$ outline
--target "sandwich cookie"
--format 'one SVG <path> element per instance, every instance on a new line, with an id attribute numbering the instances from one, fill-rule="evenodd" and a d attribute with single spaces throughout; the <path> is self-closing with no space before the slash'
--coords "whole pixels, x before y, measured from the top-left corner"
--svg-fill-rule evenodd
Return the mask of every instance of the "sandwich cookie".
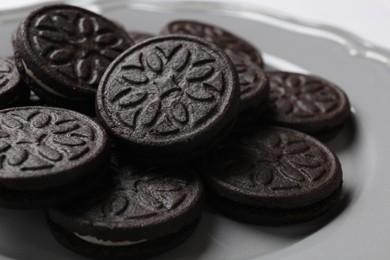
<path id="1" fill-rule="evenodd" d="M 78 7 L 65 5 L 48 5 L 35 10 L 24 19 L 18 28 L 13 40 L 15 59 L 18 69 L 23 78 L 33 90 L 45 103 L 70 108 L 88 113 L 93 113 L 96 90 L 102 75 L 109 64 L 122 52 L 131 46 L 133 42 L 125 30 L 100 15 Z"/>
<path id="2" fill-rule="evenodd" d="M 322 215 L 333 207 L 340 196 L 342 184 L 342 170 L 338 158 L 328 148 L 312 137 L 300 132 L 289 129 L 270 127 L 265 128 L 250 128 L 238 130 L 231 135 L 230 139 L 204 158 L 202 170 L 202 174 L 206 182 L 208 197 L 214 206 L 224 214 L 239 221 L 265 225 L 273 225 L 277 226 L 298 223 L 311 220 Z"/>
<path id="3" fill-rule="evenodd" d="M 47 211 L 47 222 L 52 233 L 58 242 L 67 248 L 82 255 L 93 258 L 106 259 L 142 259 L 162 253 L 178 245 L 191 235 L 200 220 L 202 195 L 202 185 L 194 170 L 187 167 L 177 167 L 171 168 L 140 165 L 130 165 L 127 158 L 113 157 L 107 180 L 96 189 L 78 201 Z"/>
<path id="4" fill-rule="evenodd" d="M 109 133 L 119 140 L 122 145 L 132 154 L 133 158 L 144 161 L 156 163 L 176 163 L 195 158 L 217 143 L 229 130 L 233 124 L 238 112 L 239 100 L 239 84 L 236 70 L 227 56 L 220 48 L 213 44 L 192 36 L 178 35 L 157 37 L 142 42 L 129 49 L 119 56 L 109 67 L 103 77 L 99 86 L 97 96 L 97 115 L 99 120 Z"/>
<path id="5" fill-rule="evenodd" d="M 295 129 L 312 135 L 324 141 L 328 140 L 335 136 L 342 128 L 343 124 L 348 118 L 350 114 L 350 104 L 347 96 L 341 89 L 331 82 L 315 76 L 279 71 L 267 72 L 270 82 L 270 98 L 267 107 L 267 113 L 264 113 L 264 118 L 273 124 Z"/>
<path id="6" fill-rule="evenodd" d="M 89 118 L 81 114 L 64 109 L 45 107 L 19 107 L 0 110 L 0 160 L 1 164 L 0 173 L 0 206 L 8 208 L 38 208 L 52 206 L 74 198 L 85 192 L 99 181 L 106 163 L 109 157 L 109 148 L 105 130 Z"/>

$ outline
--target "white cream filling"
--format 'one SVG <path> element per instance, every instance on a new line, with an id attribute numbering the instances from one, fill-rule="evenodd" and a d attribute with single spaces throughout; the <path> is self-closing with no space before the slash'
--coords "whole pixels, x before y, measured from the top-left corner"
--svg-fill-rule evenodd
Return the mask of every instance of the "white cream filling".
<path id="1" fill-rule="evenodd" d="M 32 71 L 28 68 L 23 60 L 22 59 L 22 63 L 25 71 L 28 76 L 33 79 L 34 83 L 35 82 L 42 88 L 48 92 L 54 95 L 66 98 L 70 98 L 54 90 L 42 82 L 42 81 L 35 77 L 35 76 Z"/>
<path id="2" fill-rule="evenodd" d="M 136 241 L 116 241 L 104 240 L 97 238 L 93 236 L 87 235 L 81 235 L 77 233 L 74 233 L 77 237 L 87 242 L 98 245 L 103 246 L 128 246 L 142 243 L 147 241 L 147 239 L 143 239 Z"/>

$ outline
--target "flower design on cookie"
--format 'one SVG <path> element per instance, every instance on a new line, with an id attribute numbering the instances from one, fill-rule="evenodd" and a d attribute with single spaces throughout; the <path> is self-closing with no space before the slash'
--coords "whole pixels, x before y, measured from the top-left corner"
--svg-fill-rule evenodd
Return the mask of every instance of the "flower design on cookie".
<path id="1" fill-rule="evenodd" d="M 321 79 L 314 77 L 291 73 L 275 72 L 269 73 L 270 83 L 270 105 L 269 109 L 272 117 L 281 118 L 287 118 L 303 120 L 307 120 L 322 115 L 326 115 L 334 113 L 344 103 L 340 102 L 341 96 L 336 90 L 329 86 L 332 84 Z"/>
<path id="2" fill-rule="evenodd" d="M 241 100 L 245 100 L 246 98 L 250 98 L 250 96 L 261 90 L 258 89 L 266 88 L 259 81 L 264 81 L 264 72 L 258 68 L 258 65 L 254 64 L 250 57 L 244 53 L 240 52 L 234 53 L 230 51 L 227 51 L 228 56 L 232 61 L 235 66 L 239 76 L 241 96 Z"/>
<path id="3" fill-rule="evenodd" d="M 111 186 L 111 189 L 101 192 L 99 200 L 91 199 L 86 200 L 88 203 L 82 207 L 84 211 L 96 212 L 101 218 L 105 219 L 109 218 L 114 219 L 124 219 L 128 220 L 133 219 L 149 218 L 164 213 L 162 212 L 176 211 L 186 199 L 189 191 L 187 190 L 190 184 L 191 180 L 184 176 L 179 176 L 174 169 L 165 169 L 162 167 L 153 167 L 143 168 L 127 166 L 123 165 L 121 166 L 113 164 L 110 168 L 116 172 L 113 175 L 112 184 L 107 186 Z"/>
<path id="4" fill-rule="evenodd" d="M 178 206 L 185 198 L 185 194 L 181 193 L 182 189 L 188 185 L 187 181 L 183 177 L 182 179 L 169 177 L 170 176 L 151 176 L 141 178 L 135 185 L 135 189 L 137 193 L 138 203 L 144 208 L 152 212 L 164 210 L 171 210 Z"/>
<path id="5" fill-rule="evenodd" d="M 31 20 L 32 27 L 28 29 L 28 33 L 27 37 L 32 40 L 31 48 L 48 62 L 51 68 L 59 73 L 68 80 L 72 81 L 73 84 L 77 84 L 87 88 L 96 89 L 102 75 L 107 67 L 117 56 L 131 45 L 131 41 L 122 29 L 104 18 L 98 15 L 82 9 L 74 7 L 62 5 L 55 5 L 50 7 L 44 8 L 35 14 Z"/>
<path id="6" fill-rule="evenodd" d="M 7 59 L 2 59 L 0 63 L 0 87 L 5 87 L 7 84 L 11 79 L 14 68 L 14 65 L 11 65 L 9 60 Z"/>
<path id="7" fill-rule="evenodd" d="M 22 108 L 3 110 L 0 114 L 0 162 L 1 166 L 0 171 L 3 176 L 10 174 L 15 174 L 16 168 L 22 174 L 34 174 L 38 172 L 50 171 L 62 167 L 69 168 L 72 163 L 81 162 L 88 159 L 99 146 L 95 140 L 102 138 L 95 134 L 101 129 L 94 125 L 91 125 L 88 121 L 84 122 L 84 117 L 73 112 L 69 113 L 59 109 L 47 109 L 38 107 L 34 109 Z"/>
<path id="8" fill-rule="evenodd" d="M 326 174 L 328 159 L 326 155 L 317 147 L 303 137 L 298 135 L 294 136 L 287 132 L 279 131 L 263 131 L 247 137 L 242 136 L 224 147 L 219 148 L 215 155 L 214 163 L 220 173 L 226 173 L 223 175 L 218 175 L 218 177 L 229 183 L 250 189 L 269 189 L 275 191 L 287 191 L 293 189 L 300 189 L 310 183 L 320 182 Z M 222 157 L 227 158 L 223 164 L 216 165 L 222 161 Z M 224 153 L 221 151 L 231 151 Z"/>
<path id="9" fill-rule="evenodd" d="M 181 45 L 177 45 L 171 50 L 166 50 L 156 47 L 153 53 L 145 54 L 142 51 L 136 58 L 136 63 L 130 60 L 130 64 L 122 66 L 123 71 L 122 78 L 129 86 L 112 98 L 118 101 L 119 106 L 126 109 L 124 113 L 120 114 L 122 121 L 126 122 L 128 126 L 135 128 L 137 123 L 150 128 L 149 133 L 155 135 L 166 135 L 178 132 L 182 126 L 188 124 L 190 119 L 189 107 L 192 102 L 205 103 L 209 103 L 209 111 L 213 109 L 215 103 L 224 90 L 222 74 L 215 71 L 213 64 L 216 60 L 209 53 L 205 52 L 197 57 L 187 48 Z M 192 117 L 194 125 L 198 123 L 203 120 L 194 113 Z"/>
<path id="10" fill-rule="evenodd" d="M 227 71 L 227 65 L 221 61 L 226 57 L 221 57 L 219 53 L 214 51 L 203 42 L 198 43 L 196 38 L 172 36 L 167 38 L 163 37 L 150 40 L 129 51 L 115 64 L 111 65 L 107 78 L 103 80 L 98 92 L 102 99 L 101 103 L 105 114 L 110 114 L 118 120 L 112 124 L 124 126 L 130 134 L 129 138 L 138 138 L 137 141 L 148 137 L 158 140 L 179 136 L 195 131 L 219 116 L 224 107 L 227 100 L 232 98 L 232 85 L 235 79 L 231 72 Z M 98 96 L 98 107 L 100 101 Z M 107 119 L 111 124 L 111 119 Z"/>

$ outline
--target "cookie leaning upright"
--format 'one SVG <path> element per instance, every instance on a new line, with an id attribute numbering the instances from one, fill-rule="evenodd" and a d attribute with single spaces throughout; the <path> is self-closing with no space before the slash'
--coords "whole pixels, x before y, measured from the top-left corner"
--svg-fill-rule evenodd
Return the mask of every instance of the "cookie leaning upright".
<path id="1" fill-rule="evenodd" d="M 58 108 L 44 107 L 22 107 L 0 110 L 0 157 L 1 161 L 0 176 L 0 206 L 10 208 L 37 208 L 51 206 L 72 199 L 89 190 L 95 183 L 99 181 L 109 156 L 109 147 L 107 137 L 103 128 L 86 116 L 76 112 Z"/>
<path id="2" fill-rule="evenodd" d="M 21 23 L 18 28 L 13 41 L 16 64 L 23 78 L 40 98 L 49 104 L 66 107 L 90 113 L 94 111 L 94 101 L 97 87 L 101 77 L 108 65 L 122 52 L 131 46 L 133 42 L 124 29 L 100 15 L 78 7 L 65 5 L 49 5 L 38 9 L 29 14 Z"/>
<path id="3" fill-rule="evenodd" d="M 233 124 L 238 111 L 239 101 L 239 89 L 237 73 L 233 65 L 224 52 L 220 48 L 213 44 L 196 37 L 175 35 L 152 38 L 134 46 L 123 53 L 109 66 L 100 83 L 97 94 L 97 116 L 100 121 L 112 135 L 121 140 L 123 145 L 128 147 L 135 157 L 144 161 L 163 163 L 179 162 L 199 156 L 203 151 L 216 144 L 228 131 Z"/>

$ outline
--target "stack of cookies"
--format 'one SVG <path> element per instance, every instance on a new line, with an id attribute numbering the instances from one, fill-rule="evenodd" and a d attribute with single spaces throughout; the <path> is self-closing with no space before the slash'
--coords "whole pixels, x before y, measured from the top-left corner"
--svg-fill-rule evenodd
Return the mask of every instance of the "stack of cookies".
<path id="1" fill-rule="evenodd" d="M 279 226 L 309 221 L 324 214 L 336 204 L 342 190 L 342 170 L 338 157 L 321 142 L 333 138 L 342 128 L 351 112 L 347 95 L 333 83 L 315 76 L 279 71 L 265 71 L 261 53 L 247 41 L 221 28 L 196 21 L 173 21 L 162 28 L 160 37 L 136 31 L 129 32 L 119 25 L 98 14 L 74 6 L 62 5 L 48 5 L 33 11 L 22 21 L 12 38 L 15 59 L 1 57 L 0 98 L 1 102 L 0 119 L 0 207 L 23 209 L 46 209 L 48 227 L 57 241 L 71 250 L 88 257 L 106 259 L 141 259 L 160 254 L 178 245 L 193 233 L 201 218 L 203 197 L 222 214 L 242 222 Z"/>

